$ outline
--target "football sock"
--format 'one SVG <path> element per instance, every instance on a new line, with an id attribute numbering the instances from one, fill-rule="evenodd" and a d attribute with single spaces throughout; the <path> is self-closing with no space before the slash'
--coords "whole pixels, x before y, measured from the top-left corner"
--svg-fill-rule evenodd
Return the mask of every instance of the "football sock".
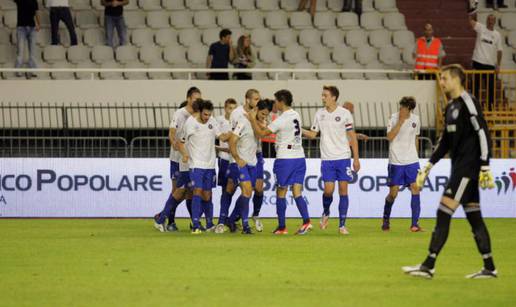
<path id="1" fill-rule="evenodd" d="M 323 214 L 327 216 L 331 215 L 330 214 L 330 207 L 333 201 L 333 195 L 329 196 L 327 196 L 323 194 L 322 198 L 323 202 Z"/>
<path id="2" fill-rule="evenodd" d="M 307 204 L 305 200 L 302 196 L 298 196 L 300 197 L 295 198 L 295 202 L 298 209 L 301 215 L 303 220 L 303 224 L 309 223 L 310 221 Z"/>
<path id="3" fill-rule="evenodd" d="M 346 222 L 346 220 L 349 204 L 349 199 L 347 195 L 341 195 L 339 198 L 339 227 L 344 227 Z"/>
<path id="4" fill-rule="evenodd" d="M 472 212 L 466 212 L 466 216 L 469 223 L 470 223 L 476 244 L 479 251 L 482 256 L 484 264 L 484 268 L 488 270 L 494 271 L 495 267 L 492 255 L 491 254 L 491 246 L 490 237 L 486 226 L 481 215 L 480 209 Z"/>
<path id="5" fill-rule="evenodd" d="M 436 225 L 432 234 L 431 240 L 429 248 L 429 254 L 426 259 L 423 263 L 424 266 L 430 269 L 434 269 L 436 259 L 439 253 L 445 244 L 448 237 L 450 224 L 453 211 L 447 207 L 441 204 L 437 212 Z"/>
<path id="6" fill-rule="evenodd" d="M 282 229 L 286 228 L 286 219 L 285 221 L 286 209 L 287 205 L 286 204 L 286 198 L 279 198 L 278 196 L 276 204 L 276 209 L 278 217 L 279 228 Z"/>
<path id="7" fill-rule="evenodd" d="M 418 226 L 418 222 L 420 215 L 421 208 L 420 205 L 420 195 L 412 195 L 411 198 L 411 226 Z"/>

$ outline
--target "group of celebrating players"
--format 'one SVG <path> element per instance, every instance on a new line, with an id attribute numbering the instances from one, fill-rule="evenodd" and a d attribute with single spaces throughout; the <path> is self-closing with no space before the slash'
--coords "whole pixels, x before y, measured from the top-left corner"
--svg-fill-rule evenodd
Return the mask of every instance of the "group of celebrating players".
<path id="1" fill-rule="evenodd" d="M 322 92 L 323 108 L 317 111 L 310 130 L 303 129 L 300 114 L 293 109 L 293 98 L 291 92 L 285 89 L 274 92 L 274 100 L 262 99 L 258 90 L 250 89 L 245 93 L 245 103 L 241 106 L 233 99 L 225 100 L 224 115 L 217 117 L 212 116 L 214 105 L 209 101 L 201 98 L 201 91 L 195 87 L 188 89 L 186 102 L 174 113 L 170 128 L 170 172 L 172 180 L 172 191 L 162 211 L 154 216 L 155 228 L 162 232 L 178 230 L 175 221 L 176 208 L 184 200 L 191 217 L 191 234 L 200 234 L 205 231 L 223 233 L 228 229 L 234 233 L 241 218 L 242 234 L 253 234 L 249 222 L 249 209 L 252 198 L 254 206 L 252 216 L 256 231 L 264 231 L 259 216 L 263 200 L 264 163 L 260 139 L 272 134 L 276 135 L 276 154 L 273 170 L 276 182 L 276 206 L 278 225 L 273 233 L 277 235 L 288 234 L 286 223 L 286 195 L 290 187 L 303 222 L 295 233 L 301 235 L 306 234 L 313 228 L 302 190 L 307 166 L 301 138 L 320 138 L 321 174 L 324 184 L 322 199 L 323 211 L 319 227 L 327 229 L 336 181 L 338 183 L 339 205 L 339 233 L 347 236 L 346 219 L 349 205 L 348 185 L 352 178 L 352 173 L 360 170 L 357 135 L 354 131 L 352 113 L 338 104 L 339 90 L 334 86 L 324 86 Z M 484 261 L 484 268 L 479 272 L 468 276 L 472 278 L 497 277 L 491 254 L 490 239 L 480 212 L 478 187 L 493 188 L 493 177 L 489 169 L 489 142 L 487 128 L 477 101 L 464 90 L 464 73 L 460 67 L 452 65 L 442 69 L 441 85 L 451 100 L 445 111 L 445 129 L 437 147 L 426 167 L 420 170 L 417 149 L 417 139 L 420 129 L 419 117 L 413 113 L 417 103 L 413 97 L 403 97 L 399 104 L 399 111 L 391 116 L 387 129 L 387 137 L 390 143 L 388 173 L 389 192 L 385 200 L 382 230 L 389 231 L 391 210 L 400 186 L 409 187 L 412 195 L 411 201 L 412 217 L 410 231 L 419 232 L 420 199 L 419 195 L 432 166 L 448 153 L 452 161 L 452 174 L 437 212 L 437 221 L 426 260 L 420 265 L 402 268 L 412 276 L 433 277 L 436 257 L 446 241 L 452 214 L 462 203 Z M 212 190 L 217 184 L 221 186 L 220 213 L 217 224 L 213 222 Z M 241 192 L 230 215 L 229 209 L 238 186 Z M 269 114 L 274 109 L 280 115 L 271 122 Z M 206 228 L 200 221 L 204 213 L 206 220 Z M 218 177 L 214 170 L 218 164 Z"/>

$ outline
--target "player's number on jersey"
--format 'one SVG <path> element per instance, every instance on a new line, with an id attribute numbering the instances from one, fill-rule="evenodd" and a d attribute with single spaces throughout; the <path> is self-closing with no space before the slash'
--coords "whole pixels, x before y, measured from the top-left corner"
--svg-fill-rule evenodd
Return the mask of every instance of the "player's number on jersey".
<path id="1" fill-rule="evenodd" d="M 300 125 L 299 121 L 296 119 L 293 120 L 293 121 L 295 129 L 295 133 L 293 134 L 297 137 L 298 136 L 300 136 L 301 132 Z"/>

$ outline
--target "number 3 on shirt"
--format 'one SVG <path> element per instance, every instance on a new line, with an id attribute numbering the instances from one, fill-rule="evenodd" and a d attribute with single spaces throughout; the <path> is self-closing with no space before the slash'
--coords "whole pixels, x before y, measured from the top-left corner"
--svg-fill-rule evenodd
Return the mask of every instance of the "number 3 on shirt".
<path id="1" fill-rule="evenodd" d="M 299 121 L 296 119 L 293 120 L 293 121 L 295 129 L 295 133 L 294 134 L 295 136 L 299 136 L 301 132 L 300 127 Z"/>

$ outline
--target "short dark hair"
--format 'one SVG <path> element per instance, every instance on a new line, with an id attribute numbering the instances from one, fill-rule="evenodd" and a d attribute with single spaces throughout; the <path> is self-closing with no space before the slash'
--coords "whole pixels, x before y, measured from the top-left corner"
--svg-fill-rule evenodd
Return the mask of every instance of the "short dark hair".
<path id="1" fill-rule="evenodd" d="M 292 94 L 289 90 L 285 89 L 283 89 L 274 93 L 275 99 L 284 103 L 288 106 L 290 107 L 292 105 L 293 99 Z"/>
<path id="2" fill-rule="evenodd" d="M 201 92 L 199 88 L 195 87 L 190 87 L 187 92 L 187 98 L 189 98 L 195 93 L 201 94 Z"/>
<path id="3" fill-rule="evenodd" d="M 260 110 L 268 109 L 269 111 L 270 112 L 271 112 L 273 108 L 273 103 L 275 102 L 269 99 L 261 99 L 257 104 L 257 109 Z"/>
<path id="4" fill-rule="evenodd" d="M 452 64 L 442 67 L 441 72 L 442 72 L 448 71 L 452 77 L 459 77 L 461 84 L 464 86 L 466 79 L 466 75 L 464 71 L 464 68 L 459 64 Z"/>
<path id="5" fill-rule="evenodd" d="M 254 93 L 255 94 L 259 94 L 259 91 L 255 89 L 248 89 L 245 94 L 245 98 L 247 99 L 251 99 Z"/>
<path id="6" fill-rule="evenodd" d="M 232 34 L 232 32 L 228 29 L 222 29 L 219 33 L 219 38 L 221 39 L 227 36 Z"/>
<path id="7" fill-rule="evenodd" d="M 187 105 L 187 101 L 186 100 L 182 102 L 179 106 L 179 108 L 182 108 L 186 106 Z"/>
<path id="8" fill-rule="evenodd" d="M 332 96 L 334 96 L 337 101 L 338 98 L 340 93 L 339 92 L 338 88 L 335 86 L 323 86 L 323 90 L 329 91 L 330 92 Z"/>
<path id="9" fill-rule="evenodd" d="M 410 96 L 406 96 L 402 98 L 399 103 L 400 105 L 400 106 L 408 108 L 410 111 L 414 109 L 415 109 L 416 105 L 416 101 L 414 97 Z"/>
<path id="10" fill-rule="evenodd" d="M 236 100 L 232 98 L 228 98 L 228 100 L 227 98 L 224 104 L 225 108 L 228 104 L 237 104 L 237 101 Z"/>
<path id="11" fill-rule="evenodd" d="M 201 113 L 205 110 L 213 111 L 213 108 L 214 110 L 213 103 L 209 100 L 205 100 L 199 99 L 197 100 L 198 104 L 198 109 Z"/>

